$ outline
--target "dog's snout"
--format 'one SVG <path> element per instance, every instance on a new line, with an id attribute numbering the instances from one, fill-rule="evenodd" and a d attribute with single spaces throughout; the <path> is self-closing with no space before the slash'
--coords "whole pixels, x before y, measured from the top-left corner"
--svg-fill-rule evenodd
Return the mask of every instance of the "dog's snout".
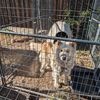
<path id="1" fill-rule="evenodd" d="M 62 60 L 66 60 L 66 57 L 62 57 Z"/>

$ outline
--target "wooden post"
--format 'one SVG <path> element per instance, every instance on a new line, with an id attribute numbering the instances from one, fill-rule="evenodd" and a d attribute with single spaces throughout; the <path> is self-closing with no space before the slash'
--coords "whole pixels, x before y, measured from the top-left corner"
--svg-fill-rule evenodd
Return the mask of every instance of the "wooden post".
<path id="1" fill-rule="evenodd" d="M 1 57 L 0 60 L 0 73 L 1 75 L 2 85 L 6 85 L 6 81 L 4 73 L 2 66 Z M 1 52 L 1 51 L 0 50 L 0 52 Z"/>

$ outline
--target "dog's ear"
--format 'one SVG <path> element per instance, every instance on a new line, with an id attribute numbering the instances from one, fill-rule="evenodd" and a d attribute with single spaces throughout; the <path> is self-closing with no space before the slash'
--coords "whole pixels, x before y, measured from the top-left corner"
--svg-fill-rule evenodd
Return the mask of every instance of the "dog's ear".
<path id="1" fill-rule="evenodd" d="M 48 42 L 48 45 L 51 49 L 53 45 L 52 46 L 52 42 Z"/>
<path id="2" fill-rule="evenodd" d="M 50 52 L 52 47 L 52 43 L 50 42 L 46 42 L 48 41 L 44 42 L 42 45 L 42 48 L 43 52 L 48 53 Z"/>
<path id="3" fill-rule="evenodd" d="M 57 47 L 61 47 L 59 46 L 63 43 L 61 41 L 57 40 L 55 43 L 56 48 Z"/>
<path id="4" fill-rule="evenodd" d="M 69 45 L 73 47 L 74 48 L 76 48 L 76 42 L 69 42 Z"/>

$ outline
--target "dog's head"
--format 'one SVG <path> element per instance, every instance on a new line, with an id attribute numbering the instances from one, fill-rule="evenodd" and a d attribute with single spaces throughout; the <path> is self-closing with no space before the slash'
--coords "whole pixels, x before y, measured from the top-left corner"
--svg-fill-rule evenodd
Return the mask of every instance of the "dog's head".
<path id="1" fill-rule="evenodd" d="M 71 60 L 74 55 L 76 48 L 76 43 L 72 42 L 62 42 L 58 41 L 55 43 L 56 47 L 56 54 L 60 60 L 60 61 L 65 62 L 67 62 Z"/>

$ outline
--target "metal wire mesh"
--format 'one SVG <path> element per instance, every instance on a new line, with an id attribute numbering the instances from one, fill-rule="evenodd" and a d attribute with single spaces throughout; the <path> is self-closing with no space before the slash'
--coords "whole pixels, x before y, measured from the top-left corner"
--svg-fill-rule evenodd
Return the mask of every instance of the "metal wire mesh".
<path id="1" fill-rule="evenodd" d="M 99 51 L 100 45 L 99 39 L 100 33 L 100 29 L 98 21 L 94 21 L 92 15 L 94 12 L 93 8 L 94 6 L 94 0 L 82 0 L 81 2 L 78 0 L 64 0 L 43 0 L 20 0 L 22 1 L 16 0 L 0 0 L 0 56 L 0 98 L 5 100 L 63 100 L 82 100 L 87 99 L 85 100 L 91 99 L 91 100 L 95 98 L 98 99 L 100 98 L 100 78 L 99 76 L 100 70 L 98 67 L 100 64 L 100 49 Z M 57 39 L 63 41 L 69 41 L 76 42 L 77 44 L 76 57 L 74 66 L 71 72 L 71 86 L 74 92 L 72 93 L 67 90 L 66 85 L 61 88 L 55 89 L 53 85 L 52 74 L 52 70 L 48 69 L 43 77 L 40 77 L 40 70 L 42 62 L 40 61 L 39 54 L 42 48 L 42 43 L 48 40 L 52 41 Z M 49 31 L 54 23 L 61 20 L 62 20 L 70 24 L 71 30 L 74 38 L 63 38 L 52 36 L 48 36 Z M 33 43 L 33 48 L 30 48 L 30 43 Z M 41 59 L 46 59 L 43 55 Z M 95 35 L 98 31 L 98 37 Z M 62 81 L 63 80 L 64 76 L 61 76 Z M 56 30 L 59 25 L 56 25 Z M 63 23 L 62 26 L 63 28 Z"/>

